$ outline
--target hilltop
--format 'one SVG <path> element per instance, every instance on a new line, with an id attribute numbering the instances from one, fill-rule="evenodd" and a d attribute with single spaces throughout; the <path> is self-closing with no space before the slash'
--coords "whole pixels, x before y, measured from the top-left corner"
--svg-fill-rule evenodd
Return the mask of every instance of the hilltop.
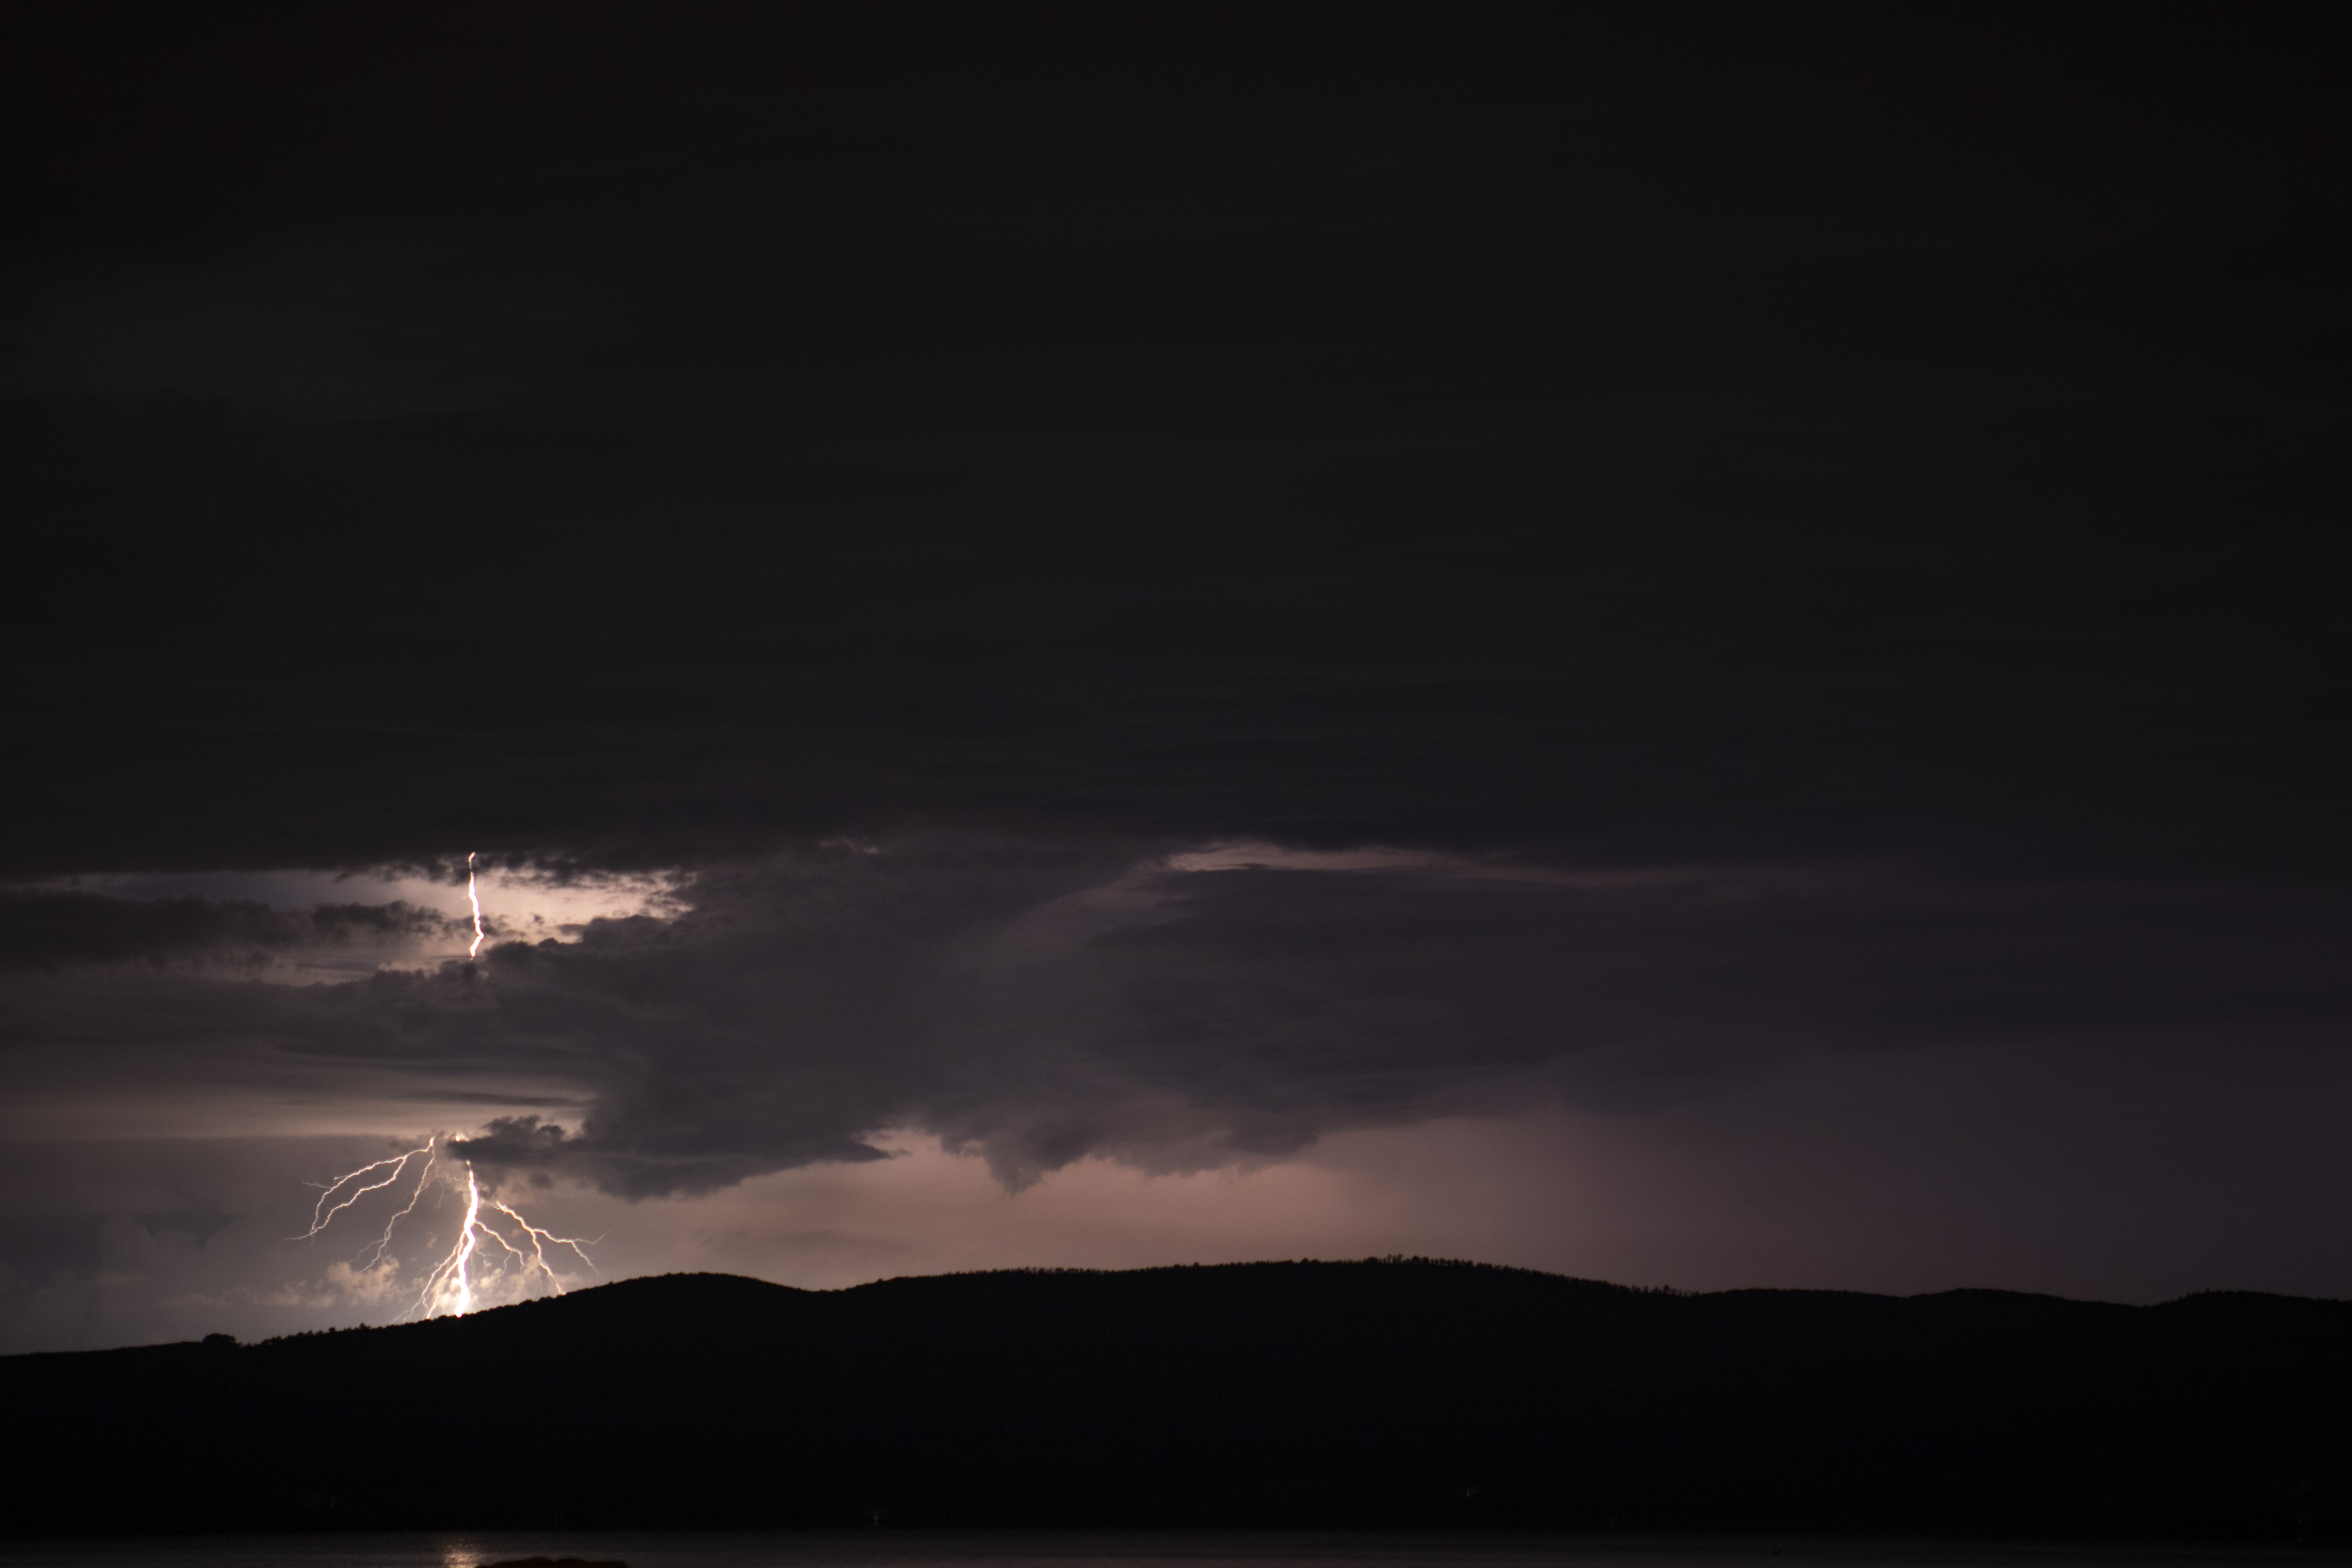
<path id="1" fill-rule="evenodd" d="M 949 1275 L 815 1292 L 720 1275 L 646 1278 L 458 1319 L 269 1341 L 0 1358 L 0 1461 L 13 1479 L 5 1528 L 21 1531 L 613 1526 L 1454 1526 L 2077 1533 L 2179 1539 L 2338 1540 L 2352 1534 L 2352 1480 L 2340 1424 L 2352 1392 L 2352 1303 L 2221 1292 L 2145 1308 L 1976 1289 L 1911 1298 L 1810 1291 L 1663 1292 L 1483 1266 L 1404 1260 Z"/>

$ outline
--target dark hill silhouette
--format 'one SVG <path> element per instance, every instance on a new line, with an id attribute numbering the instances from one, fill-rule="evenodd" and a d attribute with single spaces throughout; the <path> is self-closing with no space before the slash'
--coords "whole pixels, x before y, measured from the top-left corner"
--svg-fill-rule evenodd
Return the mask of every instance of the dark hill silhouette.
<path id="1" fill-rule="evenodd" d="M 2069 1533 L 2182 1539 L 2345 1540 L 2352 1516 L 2352 1304 L 2232 1292 L 2140 1308 L 1976 1289 L 1906 1299 L 1814 1291 L 1654 1292 L 1487 1266 L 1395 1261 L 946 1275 L 816 1293 L 719 1275 L 648 1278 L 459 1319 L 271 1341 L 0 1358 L 0 1456 L 9 1530 L 704 1525 L 1475 1526 Z"/>

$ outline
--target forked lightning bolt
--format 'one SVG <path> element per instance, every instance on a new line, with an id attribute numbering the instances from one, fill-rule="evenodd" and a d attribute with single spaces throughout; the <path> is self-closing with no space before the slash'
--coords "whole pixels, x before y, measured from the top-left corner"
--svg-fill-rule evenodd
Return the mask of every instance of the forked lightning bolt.
<path id="1" fill-rule="evenodd" d="M 368 1194 L 388 1186 L 398 1180 L 411 1160 L 424 1154 L 428 1162 L 427 1176 L 434 1144 L 429 1142 L 424 1148 L 386 1159 L 345 1174 L 323 1190 L 314 1208 L 313 1223 L 299 1239 L 307 1240 L 321 1233 L 332 1219 Z M 348 1194 L 330 1207 L 328 1203 L 347 1186 L 389 1165 L 392 1172 L 378 1182 L 362 1185 L 352 1185 Z"/>
<path id="2" fill-rule="evenodd" d="M 391 1215 L 376 1238 L 350 1260 L 366 1269 L 399 1266 L 390 1249 L 400 1224 L 415 1213 L 429 1190 L 463 1191 L 466 1205 L 455 1243 L 425 1274 L 415 1300 L 401 1315 L 416 1319 L 469 1313 L 483 1304 L 515 1299 L 541 1288 L 560 1296 L 564 1289 L 548 1256 L 548 1248 L 567 1249 L 593 1274 L 594 1265 L 584 1249 L 591 1242 L 556 1235 L 534 1225 L 509 1205 L 484 1192 L 469 1162 L 448 1152 L 446 1135 L 436 1132 L 424 1145 L 348 1172 L 321 1189 L 309 1229 L 298 1240 L 317 1238 L 340 1215 L 372 1194 L 395 1186 L 416 1163 L 417 1175 L 404 1205 Z M 487 936 L 478 882 L 477 854 L 467 854 L 467 894 L 472 915 L 473 937 L 467 959 L 476 958 Z M 496 1256 L 486 1251 L 488 1243 L 497 1246 Z M 495 1222 L 485 1210 L 503 1217 Z"/>
<path id="3" fill-rule="evenodd" d="M 314 1238 L 362 1197 L 400 1182 L 412 1162 L 421 1162 L 414 1188 L 374 1240 L 350 1261 L 372 1268 L 383 1264 L 400 1222 L 415 1213 L 426 1193 L 436 1185 L 463 1193 L 466 1206 L 455 1242 L 426 1274 L 404 1320 L 463 1314 L 541 1290 L 563 1295 L 563 1285 L 547 1254 L 548 1247 L 567 1248 L 593 1274 L 586 1239 L 562 1237 L 532 1224 L 511 1205 L 483 1192 L 470 1163 L 446 1152 L 446 1137 L 437 1133 L 424 1145 L 347 1173 L 324 1187 L 314 1207 L 313 1224 L 299 1240 Z M 491 1257 L 484 1248 L 494 1244 L 501 1256 Z M 495 1223 L 486 1210 L 504 1217 Z"/>

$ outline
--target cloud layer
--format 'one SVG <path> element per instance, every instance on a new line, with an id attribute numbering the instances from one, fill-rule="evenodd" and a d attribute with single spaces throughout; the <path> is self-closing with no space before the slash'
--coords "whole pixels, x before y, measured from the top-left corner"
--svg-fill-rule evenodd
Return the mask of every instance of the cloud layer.
<path id="1" fill-rule="evenodd" d="M 2336 961 L 2352 910 L 2336 892 L 1966 879 L 1874 864 L 1578 871 L 1414 852 L 1305 853 L 1244 846 L 1173 856 L 961 837 L 828 847 L 705 869 L 682 889 L 683 913 L 593 921 L 576 942 L 496 944 L 482 960 L 331 984 L 268 984 L 130 973 L 18 979 L 3 991 L 13 1052 L 102 1096 L 107 1052 L 325 1093 L 340 1079 L 415 1099 L 497 1103 L 482 1086 L 530 1079 L 581 1110 L 506 1116 L 462 1147 L 481 1169 L 572 1176 L 630 1199 L 698 1194 L 815 1162 L 872 1159 L 874 1134 L 909 1129 L 980 1153 L 1010 1186 L 1097 1155 L 1160 1172 L 1288 1158 L 1330 1132 L 1546 1103 L 1624 1114 L 1708 1097 L 1808 1056 L 1927 1047 L 2320 1047 L 2352 1018 L 2352 993 Z"/>
<path id="2" fill-rule="evenodd" d="M 60 971 L 70 967 L 141 962 L 158 968 L 170 964 L 237 965 L 257 970 L 290 952 L 344 946 L 394 951 L 430 937 L 447 937 L 455 928 L 446 917 L 401 902 L 318 904 L 292 911 L 250 900 L 208 900 L 199 896 L 142 900 L 70 889 L 0 888 L 0 968 Z"/>

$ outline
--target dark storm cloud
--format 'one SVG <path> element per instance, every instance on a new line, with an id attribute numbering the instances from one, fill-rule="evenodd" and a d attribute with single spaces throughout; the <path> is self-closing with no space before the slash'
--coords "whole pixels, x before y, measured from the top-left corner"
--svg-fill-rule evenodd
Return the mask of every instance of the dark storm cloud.
<path id="1" fill-rule="evenodd" d="M 2320 1040 L 2352 1016 L 2352 996 L 2335 961 L 2352 913 L 2341 898 L 2131 888 L 1953 885 L 1868 868 L 1701 871 L 1634 879 L 1491 879 L 1476 870 L 1143 872 L 1036 900 L 1076 869 L 1024 854 L 909 850 L 740 873 L 698 890 L 695 915 L 567 948 L 499 948 L 493 967 L 501 1031 L 619 1067 L 569 1141 L 512 1124 L 488 1140 L 484 1158 L 572 1167 L 630 1194 L 699 1186 L 753 1163 L 791 1163 L 879 1124 L 912 1125 L 982 1152 L 1014 1183 L 1095 1153 L 1167 1170 L 1290 1154 L 1330 1131 L 1494 1110 L 1557 1095 L 1585 1109 L 1640 1110 L 1705 1096 L 1797 1053 L 2039 1041 Z"/>
<path id="2" fill-rule="evenodd" d="M 1874 302 L 1814 279 L 1787 298 L 1723 304 L 1695 342 L 1587 341 L 1579 318 L 1621 308 L 1661 326 L 1676 301 L 1652 289 L 1528 304 L 1517 338 L 1433 344 L 1401 372 L 1362 346 L 1241 342 L 1168 372 L 1135 354 L 1004 409 L 977 370 L 970 405 L 794 411 L 742 407 L 490 416 L 329 430 L 87 409 L 18 425 L 16 451 L 56 514 L 46 658 L 78 670 L 19 709 L 54 761 L 13 778 L 26 868 L 368 862 L 485 849 L 572 851 L 636 864 L 759 848 L 803 834 L 948 821 L 1011 830 L 1534 847 L 1604 858 L 2064 850 L 2138 867 L 2340 870 L 2333 823 L 2344 625 L 2327 591 L 2341 553 L 2330 414 L 2242 343 L 2198 360 L 2221 388 L 2167 383 L 2178 322 L 2147 343 L 2082 343 L 2075 290 L 2047 287 L 2053 341 L 1953 343 L 1900 288 Z M 74 554 L 158 515 L 188 520 L 125 582 Z M 1738 328 L 1750 308 L 1883 335 L 1837 362 L 1805 327 Z M 1288 379 L 1283 407 L 1263 412 L 1232 390 Z"/>
<path id="3" fill-rule="evenodd" d="M 17 60 L 16 244 L 12 402 L 0 419 L 22 539 L 5 635 L 28 766 L 7 776 L 0 871 L 364 864 L 487 849 L 644 865 L 760 851 L 849 827 L 1433 843 L 1635 860 L 1898 853 L 2336 876 L 2344 624 L 2326 586 L 2342 568 L 2339 119 L 2318 12 L 2251 10 L 2173 31 L 2065 14 L 1482 9 L 898 9 L 535 12 L 190 21 L 168 37 L 47 22 Z"/>
<path id="4" fill-rule="evenodd" d="M 575 1176 L 629 1198 L 703 1192 L 808 1163 L 876 1158 L 868 1135 L 909 1127 L 981 1153 L 1013 1184 L 1094 1154 L 1161 1171 L 1290 1156 L 1328 1132 L 1549 1102 L 1622 1113 L 1713 1097 L 1797 1056 L 1941 1047 L 2317 1049 L 2352 1017 L 2352 994 L 2336 957 L 2352 924 L 2340 893 L 1957 880 L 1879 866 L 1706 868 L 1598 875 L 1391 855 L 1354 869 L 1276 862 L 1210 870 L 969 839 L 826 851 L 711 869 L 692 885 L 680 918 L 594 921 L 578 943 L 497 946 L 482 966 L 303 988 L 175 981 L 102 989 L 21 982 L 5 998 L 21 1071 L 60 1051 L 88 1076 L 131 1048 L 325 1094 L 345 1079 L 378 1092 L 522 1069 L 572 1085 L 585 1104 L 569 1131 L 526 1116 L 498 1120 L 463 1147 L 479 1167 Z"/>
<path id="5" fill-rule="evenodd" d="M 327 904 L 291 911 L 248 900 L 186 897 L 132 899 L 75 889 L 0 889 L 0 971 L 139 963 L 157 966 L 172 963 L 257 965 L 295 951 L 359 945 L 390 947 L 449 934 L 457 928 L 444 916 L 401 902 Z"/>

